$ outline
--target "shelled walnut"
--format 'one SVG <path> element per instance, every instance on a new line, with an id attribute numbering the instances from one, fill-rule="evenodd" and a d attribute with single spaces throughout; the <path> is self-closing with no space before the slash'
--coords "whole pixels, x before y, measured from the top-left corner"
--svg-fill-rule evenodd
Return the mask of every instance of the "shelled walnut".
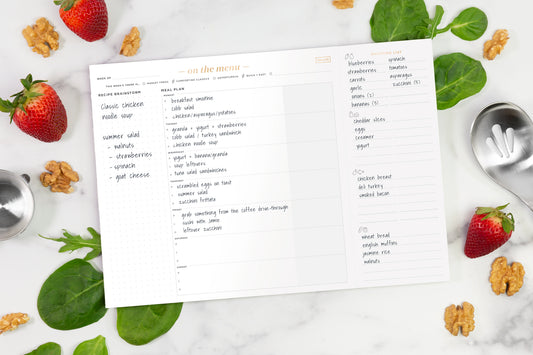
<path id="1" fill-rule="evenodd" d="M 493 262 L 489 280 L 492 286 L 492 289 L 497 295 L 506 293 L 509 296 L 511 296 L 520 290 L 523 284 L 523 280 L 525 273 L 522 263 L 514 262 L 509 266 L 505 257 L 499 257 Z"/>
<path id="2" fill-rule="evenodd" d="M 7 314 L 3 316 L 0 320 L 0 334 L 1 334 L 6 331 L 9 331 L 14 330 L 20 325 L 25 323 L 29 321 L 29 319 L 30 319 L 28 315 L 24 313 L 10 313 L 12 314 Z"/>
<path id="3" fill-rule="evenodd" d="M 132 27 L 130 33 L 126 35 L 123 41 L 122 46 L 120 52 L 121 55 L 128 56 L 134 56 L 137 52 L 140 47 L 140 33 L 137 27 Z"/>
<path id="4" fill-rule="evenodd" d="M 445 322 L 445 326 L 448 331 L 455 336 L 457 336 L 460 329 L 463 336 L 468 336 L 470 332 L 474 330 L 474 308 L 471 304 L 467 302 L 463 302 L 462 307 L 460 306 L 451 305 L 446 308 L 444 318 Z"/>
<path id="5" fill-rule="evenodd" d="M 507 30 L 503 29 L 498 29 L 494 34 L 491 40 L 486 41 L 484 44 L 483 53 L 483 57 L 489 60 L 494 60 L 497 55 L 501 53 L 509 38 Z"/>
<path id="6" fill-rule="evenodd" d="M 51 192 L 57 192 L 70 193 L 74 191 L 74 189 L 71 185 L 71 182 L 79 182 L 79 176 L 77 172 L 73 170 L 71 166 L 66 162 L 57 162 L 53 160 L 48 162 L 45 166 L 45 169 L 49 172 L 43 172 L 40 176 L 40 181 L 44 187 L 50 187 Z"/>
<path id="7" fill-rule="evenodd" d="M 344 9 L 353 8 L 354 4 L 354 0 L 333 0 L 332 3 L 337 9 Z"/>
<path id="8" fill-rule="evenodd" d="M 28 46 L 32 47 L 33 51 L 45 57 L 50 57 L 50 50 L 57 50 L 59 47 L 59 36 L 52 25 L 48 21 L 46 18 L 42 17 L 36 21 L 35 25 L 26 27 L 22 32 L 23 35 L 27 42 Z"/>

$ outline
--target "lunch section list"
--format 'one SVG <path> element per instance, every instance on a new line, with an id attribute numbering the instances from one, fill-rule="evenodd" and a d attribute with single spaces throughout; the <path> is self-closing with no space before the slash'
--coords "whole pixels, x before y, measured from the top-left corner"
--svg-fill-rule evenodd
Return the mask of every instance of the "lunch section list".
<path id="1" fill-rule="evenodd" d="M 448 264 L 431 40 L 408 41 L 221 56 L 96 65 L 90 66 L 90 73 L 99 211 L 107 308 L 126 306 L 441 281 L 448 280 Z"/>

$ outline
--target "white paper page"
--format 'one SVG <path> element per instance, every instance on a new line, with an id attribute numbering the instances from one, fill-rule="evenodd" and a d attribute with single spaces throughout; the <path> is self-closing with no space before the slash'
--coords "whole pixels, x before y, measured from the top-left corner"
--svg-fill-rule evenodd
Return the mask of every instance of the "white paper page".
<path id="1" fill-rule="evenodd" d="M 347 48 L 342 52 L 340 85 L 345 95 L 337 95 L 337 109 L 343 117 L 338 122 L 339 152 L 342 178 L 345 230 L 354 246 L 349 249 L 355 253 L 352 268 L 356 273 L 356 286 L 376 286 L 448 280 L 449 276 L 440 154 L 431 40 L 412 41 L 384 43 Z"/>
<path id="2" fill-rule="evenodd" d="M 340 288 L 349 287 L 342 214 L 334 107 L 332 63 L 317 66 L 314 53 L 324 50 L 300 51 L 98 66 L 91 68 L 99 198 L 104 255 L 103 264 L 106 277 L 106 302 L 108 306 L 208 299 Z M 122 153 L 150 153 L 124 159 Z M 114 134 L 122 137 L 111 140 L 105 139 Z"/>
<path id="3" fill-rule="evenodd" d="M 366 45 L 188 59 L 91 66 L 91 82 L 106 298 L 109 307 L 348 288 L 369 285 L 360 239 L 362 230 L 388 232 L 397 240 L 398 229 L 393 224 L 377 227 L 364 201 L 353 194 L 352 172 L 358 166 L 368 174 L 372 171 L 369 164 L 361 165 L 359 157 L 373 162 L 371 148 L 352 155 L 353 129 L 350 117 L 351 84 L 346 72 L 345 52 L 356 48 L 368 50 L 377 45 Z M 434 101 L 428 105 L 414 104 L 434 125 L 426 131 L 434 138 L 437 133 Z M 413 45 L 421 50 L 413 53 L 413 60 L 425 59 L 431 64 L 431 48 L 426 44 Z M 442 189 L 439 169 L 431 171 L 435 190 Z M 432 222 L 429 231 L 442 237 L 443 224 Z M 411 275 L 386 274 L 399 282 L 412 282 Z M 429 155 L 439 165 L 438 140 Z M 394 174 L 390 181 L 395 183 L 400 173 L 387 167 L 388 174 Z M 434 274 L 421 281 L 441 280 Z M 446 255 L 445 234 L 443 246 L 438 255 Z M 431 86 L 425 86 L 427 97 L 433 95 Z M 435 264 L 446 268 L 446 260 L 437 260 Z M 415 172 L 407 177 L 417 180 L 421 173 Z M 391 184 L 386 187 L 396 194 L 398 187 Z M 429 204 L 434 207 L 443 201 L 436 199 Z M 394 219 L 403 212 L 395 211 Z"/>

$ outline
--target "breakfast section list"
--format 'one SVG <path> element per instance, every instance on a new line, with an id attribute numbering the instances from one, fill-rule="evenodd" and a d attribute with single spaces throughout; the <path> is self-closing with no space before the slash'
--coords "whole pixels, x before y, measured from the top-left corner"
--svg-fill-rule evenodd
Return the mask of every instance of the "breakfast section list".
<path id="1" fill-rule="evenodd" d="M 414 41 L 118 64 L 95 65 L 90 67 L 100 223 L 107 307 L 113 307 L 413 283 L 447 280 L 448 270 L 431 45 L 430 40 Z"/>

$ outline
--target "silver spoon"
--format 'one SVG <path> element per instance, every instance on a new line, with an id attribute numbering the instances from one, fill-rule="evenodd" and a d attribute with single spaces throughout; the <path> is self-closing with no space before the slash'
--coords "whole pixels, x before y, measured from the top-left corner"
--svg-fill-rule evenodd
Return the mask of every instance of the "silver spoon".
<path id="1" fill-rule="evenodd" d="M 533 211 L 533 122 L 521 108 L 511 103 L 496 103 L 485 108 L 475 119 L 471 128 L 471 144 L 475 155 L 481 167 L 494 181 L 520 198 Z"/>

